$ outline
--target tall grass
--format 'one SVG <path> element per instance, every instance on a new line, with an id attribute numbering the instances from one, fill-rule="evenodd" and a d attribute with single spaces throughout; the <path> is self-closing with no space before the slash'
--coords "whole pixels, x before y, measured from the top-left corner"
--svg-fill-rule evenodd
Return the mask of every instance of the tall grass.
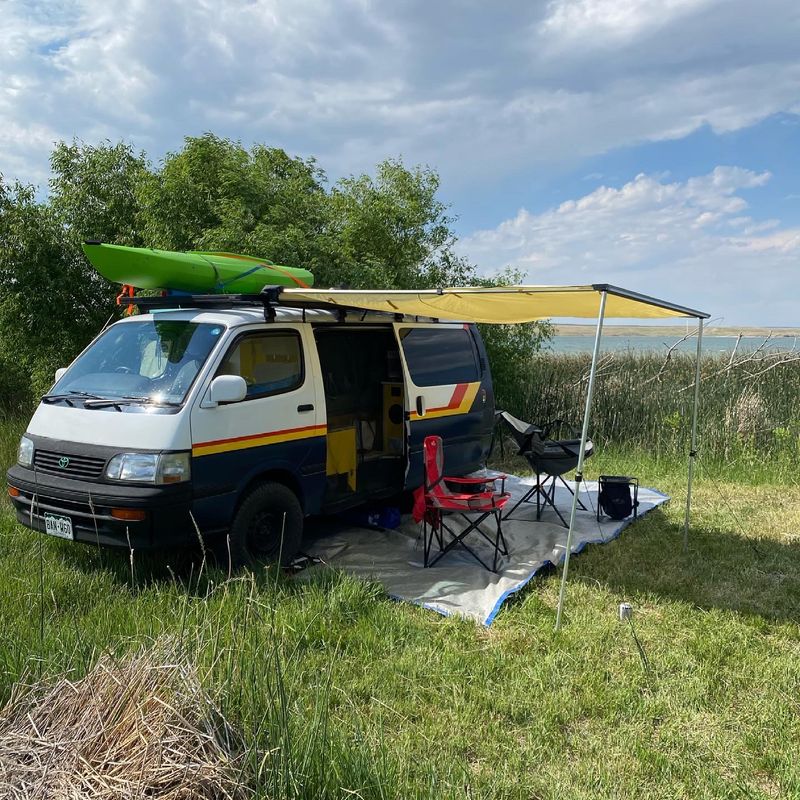
<path id="1" fill-rule="evenodd" d="M 552 631 L 559 575 L 545 573 L 508 605 L 491 630 L 387 599 L 380 588 L 324 569 L 299 580 L 268 570 L 231 579 L 178 554 L 134 555 L 135 571 L 127 555 L 46 538 L 17 525 L 7 502 L 0 502 L 0 705 L 19 679 L 85 676 L 102 653 L 124 654 L 168 637 L 196 664 L 206 690 L 240 736 L 247 755 L 243 777 L 256 798 L 539 798 L 543 800 L 651 797 L 800 797 L 800 769 L 796 755 L 800 732 L 794 699 L 800 677 L 796 621 L 800 619 L 799 488 L 732 486 L 726 504 L 701 481 L 696 492 L 696 513 L 688 554 L 681 551 L 681 505 L 668 506 L 643 519 L 616 541 L 580 555 L 571 572 L 568 625 L 557 635 Z M 651 669 L 644 671 L 630 631 L 616 620 L 619 600 L 631 601 Z M 25 421 L 0 426 L 0 459 L 9 464 Z M 685 476 L 664 471 L 647 477 L 669 493 L 679 491 Z M 545 410 L 558 415 L 569 409 L 555 404 Z M 609 461 L 609 472 L 626 468 Z"/>
<path id="2" fill-rule="evenodd" d="M 7 701 L 15 681 L 79 679 L 107 652 L 114 658 L 168 639 L 180 656 L 196 666 L 201 683 L 241 741 L 244 751 L 241 778 L 257 798 L 325 798 L 455 797 L 466 772 L 452 756 L 435 755 L 421 763 L 415 723 L 398 730 L 397 700 L 384 693 L 372 659 L 390 664 L 397 639 L 417 641 L 424 621 L 416 615 L 399 622 L 378 587 L 328 572 L 299 583 L 268 569 L 229 580 L 224 572 L 205 569 L 184 554 L 135 555 L 136 572 L 129 570 L 128 555 L 49 540 L 13 524 L 6 506 L 0 510 L 0 626 L 0 705 Z M 397 680 L 397 664 L 382 671 L 388 680 Z M 372 708 L 374 695 L 383 696 L 380 707 Z M 38 625 L 40 604 L 45 624 Z"/>
<path id="3" fill-rule="evenodd" d="M 703 357 L 698 432 L 700 453 L 706 464 L 733 473 L 753 469 L 779 474 L 792 469 L 800 454 L 800 361 L 781 363 L 774 359 L 730 363 L 729 354 Z M 691 355 L 675 353 L 667 360 L 659 353 L 612 352 L 601 356 L 592 411 L 590 434 L 597 446 L 617 450 L 637 450 L 657 460 L 672 460 L 685 456 L 689 449 L 695 361 Z M 544 353 L 535 355 L 515 385 L 500 387 L 499 400 L 514 415 L 539 423 L 561 418 L 579 428 L 582 420 L 591 359 L 589 354 L 562 354 Z"/>
<path id="4" fill-rule="evenodd" d="M 324 798 L 455 797 L 465 780 L 465 769 L 452 757 L 435 756 L 420 762 L 414 724 L 399 731 L 396 703 L 385 696 L 378 708 L 370 709 L 381 682 L 371 661 L 390 663 L 397 641 L 417 641 L 428 622 L 412 610 L 398 625 L 380 587 L 327 571 L 299 583 L 270 568 L 228 579 L 227 570 L 211 569 L 200 552 L 130 553 L 75 545 L 35 534 L 16 523 L 7 500 L 1 499 L 0 512 L 0 706 L 8 700 L 15 682 L 83 677 L 103 654 L 120 655 L 168 637 L 197 668 L 204 686 L 241 737 L 246 750 L 242 778 L 257 798 Z M 0 465 L 4 468 L 15 460 L 17 444 L 28 419 L 14 417 L 0 420 Z M 393 682 L 396 670 L 380 672 Z M 391 741 L 385 739 L 387 731 L 396 731 Z"/>

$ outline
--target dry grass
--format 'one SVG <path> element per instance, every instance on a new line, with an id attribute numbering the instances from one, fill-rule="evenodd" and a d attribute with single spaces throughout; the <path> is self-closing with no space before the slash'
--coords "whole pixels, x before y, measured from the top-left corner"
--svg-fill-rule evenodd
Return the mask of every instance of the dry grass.
<path id="1" fill-rule="evenodd" d="M 158 798 L 162 800 L 238 800 L 247 796 L 238 778 L 239 768 L 235 737 L 202 688 L 194 667 L 168 646 L 161 645 L 118 660 L 104 656 L 84 678 L 73 683 L 65 678 L 51 684 L 17 685 L 0 716 L 0 795 L 11 800 L 53 800 Z"/>

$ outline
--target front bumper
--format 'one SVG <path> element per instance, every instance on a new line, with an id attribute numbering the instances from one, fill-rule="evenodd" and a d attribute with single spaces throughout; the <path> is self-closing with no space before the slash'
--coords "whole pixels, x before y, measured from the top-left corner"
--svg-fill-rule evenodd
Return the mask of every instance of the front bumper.
<path id="1" fill-rule="evenodd" d="M 197 538 L 191 519 L 192 491 L 189 483 L 160 486 L 138 486 L 70 479 L 29 469 L 17 465 L 10 468 L 7 474 L 8 485 L 20 493 L 16 496 L 10 496 L 18 521 L 31 529 L 45 531 L 44 515 L 48 513 L 69 517 L 72 522 L 74 540 L 101 545 L 140 549 L 164 548 L 184 545 Z M 112 507 L 145 510 L 145 519 L 141 521 L 122 521 L 111 516 Z"/>

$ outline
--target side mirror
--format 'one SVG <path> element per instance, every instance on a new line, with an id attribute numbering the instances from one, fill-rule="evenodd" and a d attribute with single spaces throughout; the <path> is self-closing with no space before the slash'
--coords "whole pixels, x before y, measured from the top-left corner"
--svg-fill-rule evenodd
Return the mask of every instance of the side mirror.
<path id="1" fill-rule="evenodd" d="M 57 383 L 63 376 L 67 371 L 67 368 L 58 368 L 55 372 L 55 383 Z"/>
<path id="2" fill-rule="evenodd" d="M 246 397 L 247 387 L 245 380 L 241 376 L 231 375 L 222 375 L 213 379 L 209 388 L 208 395 L 208 399 L 214 406 L 224 403 L 231 403 L 241 401 Z"/>

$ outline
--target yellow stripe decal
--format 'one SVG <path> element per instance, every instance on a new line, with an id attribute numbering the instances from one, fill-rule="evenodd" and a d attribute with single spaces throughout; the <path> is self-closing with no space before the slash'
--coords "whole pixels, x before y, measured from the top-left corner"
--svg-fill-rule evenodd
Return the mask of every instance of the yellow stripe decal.
<path id="1" fill-rule="evenodd" d="M 268 432 L 245 436 L 198 443 L 193 444 L 192 451 L 192 456 L 202 456 L 293 441 L 326 435 L 327 425 L 318 425 Z"/>

